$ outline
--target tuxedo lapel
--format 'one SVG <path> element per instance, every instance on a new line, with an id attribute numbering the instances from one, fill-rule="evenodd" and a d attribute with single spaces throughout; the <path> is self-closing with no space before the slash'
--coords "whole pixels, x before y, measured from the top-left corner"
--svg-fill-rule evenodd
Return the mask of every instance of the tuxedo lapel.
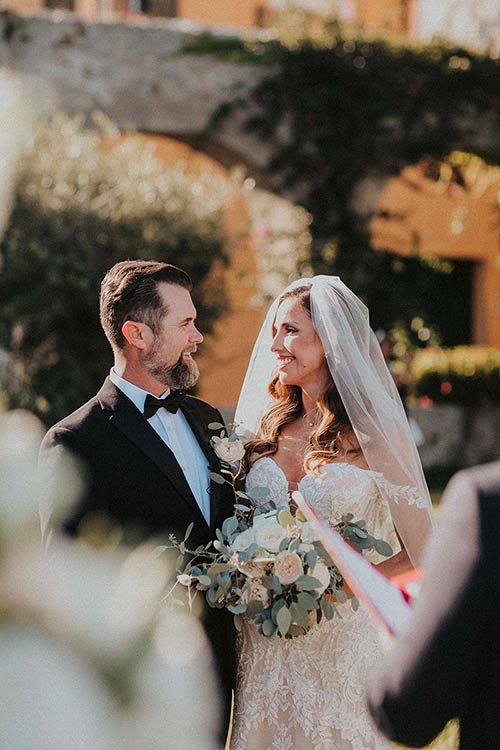
<path id="1" fill-rule="evenodd" d="M 175 488 L 180 496 L 188 503 L 192 511 L 205 523 L 202 513 L 185 477 L 173 453 L 154 430 L 129 398 L 118 389 L 108 378 L 97 395 L 99 401 L 103 410 L 110 412 L 109 420 L 112 425 L 118 429 L 160 469 Z"/>
<path id="2" fill-rule="evenodd" d="M 201 417 L 196 406 L 196 401 L 186 397 L 181 409 L 209 463 L 211 471 L 220 474 L 221 472 L 221 465 L 210 443 L 210 439 L 213 433 L 209 429 Z M 210 489 L 210 528 L 213 532 L 221 497 L 223 486 L 211 480 Z"/>

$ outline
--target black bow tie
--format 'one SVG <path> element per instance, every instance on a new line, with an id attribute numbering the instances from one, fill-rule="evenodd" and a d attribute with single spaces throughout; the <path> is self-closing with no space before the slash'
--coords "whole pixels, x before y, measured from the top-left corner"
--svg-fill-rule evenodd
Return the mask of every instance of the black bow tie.
<path id="1" fill-rule="evenodd" d="M 159 408 L 166 408 L 171 413 L 176 413 L 185 400 L 185 393 L 178 391 L 180 392 L 170 392 L 166 398 L 160 399 L 156 398 L 150 394 L 147 395 L 145 400 L 143 413 L 146 419 L 148 419 L 155 415 Z"/>

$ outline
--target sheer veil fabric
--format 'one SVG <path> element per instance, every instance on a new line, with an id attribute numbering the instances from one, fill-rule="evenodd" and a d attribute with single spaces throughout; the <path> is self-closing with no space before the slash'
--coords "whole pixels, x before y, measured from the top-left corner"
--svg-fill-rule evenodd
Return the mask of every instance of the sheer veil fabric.
<path id="1" fill-rule="evenodd" d="M 302 286 L 310 286 L 311 313 L 314 326 L 321 340 L 330 372 L 339 392 L 371 472 L 377 472 L 379 489 L 388 502 L 395 527 L 414 565 L 420 565 L 425 542 L 434 525 L 432 507 L 420 460 L 399 394 L 384 359 L 377 339 L 370 327 L 368 309 L 338 277 L 322 275 L 296 280 L 285 289 L 283 293 Z M 243 434 L 255 436 L 261 418 L 272 402 L 267 387 L 277 369 L 276 355 L 270 351 L 272 340 L 272 327 L 279 304 L 279 296 L 271 305 L 254 347 L 238 403 L 235 420 Z"/>

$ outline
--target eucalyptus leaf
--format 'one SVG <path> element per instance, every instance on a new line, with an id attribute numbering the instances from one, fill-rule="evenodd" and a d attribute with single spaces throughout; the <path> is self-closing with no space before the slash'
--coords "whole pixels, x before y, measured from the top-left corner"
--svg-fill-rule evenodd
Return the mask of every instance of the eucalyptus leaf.
<path id="1" fill-rule="evenodd" d="M 285 537 L 280 543 L 279 546 L 279 550 L 280 552 L 284 551 L 288 549 L 289 539 L 289 537 Z"/>
<path id="2" fill-rule="evenodd" d="M 236 615 L 243 614 L 247 609 L 247 605 L 243 603 L 238 603 L 240 604 L 232 605 L 228 605 L 227 608 L 232 614 Z"/>
<path id="3" fill-rule="evenodd" d="M 393 554 L 392 547 L 386 542 L 382 540 L 376 540 L 375 544 L 375 548 L 377 552 L 381 555 L 389 557 Z"/>
<path id="4" fill-rule="evenodd" d="M 335 596 L 336 600 L 340 603 L 343 603 L 347 601 L 348 596 L 346 592 L 341 589 L 339 589 L 335 592 Z"/>
<path id="5" fill-rule="evenodd" d="M 214 607 L 216 602 L 217 595 L 216 590 L 216 589 L 212 587 L 208 589 L 207 588 L 206 594 L 207 604 L 208 602 L 209 606 Z"/>
<path id="6" fill-rule="evenodd" d="M 224 425 L 219 422 L 212 422 L 208 424 L 208 429 L 213 430 L 217 430 L 224 429 Z"/>
<path id="7" fill-rule="evenodd" d="M 222 528 L 222 533 L 227 537 L 231 536 L 238 528 L 238 519 L 234 516 L 230 516 L 223 521 Z"/>
<path id="8" fill-rule="evenodd" d="M 238 615 L 234 615 L 233 620 L 235 628 L 238 631 L 236 632 L 241 632 L 242 628 L 241 617 Z"/>
<path id="9" fill-rule="evenodd" d="M 210 575 L 215 575 L 226 572 L 232 570 L 233 566 L 228 563 L 213 563 L 208 567 L 207 572 Z"/>
<path id="10" fill-rule="evenodd" d="M 247 505 L 243 505 L 240 503 L 235 503 L 234 507 L 236 510 L 240 510 L 244 512 L 242 513 L 248 513 L 249 509 L 250 511 L 252 509 Z M 246 494 L 244 497 L 246 498 Z"/>
<path id="11" fill-rule="evenodd" d="M 363 529 L 356 527 L 354 529 L 354 534 L 360 538 L 362 539 L 366 539 L 368 537 L 368 533 Z"/>
<path id="12" fill-rule="evenodd" d="M 292 515 L 289 510 L 281 510 L 278 514 L 278 521 L 281 526 L 285 528 L 293 527 L 295 525 L 295 521 Z"/>
<path id="13" fill-rule="evenodd" d="M 214 472 L 210 472 L 210 476 L 211 480 L 220 485 L 224 484 L 227 481 L 219 474 Z"/>
<path id="14" fill-rule="evenodd" d="M 202 575 L 198 576 L 198 582 L 205 586 L 211 586 L 212 584 L 212 578 L 208 575 Z"/>
<path id="15" fill-rule="evenodd" d="M 325 598 L 322 598 L 321 603 L 321 607 L 325 616 L 327 620 L 332 620 L 334 616 L 334 607 L 331 601 Z"/>
<path id="16" fill-rule="evenodd" d="M 317 589 L 322 588 L 321 581 L 317 578 L 313 576 L 307 575 L 302 575 L 294 582 L 297 588 L 303 591 L 309 591 Z"/>
<path id="17" fill-rule="evenodd" d="M 308 552 L 306 557 L 306 561 L 308 566 L 310 570 L 314 569 L 315 566 L 318 558 L 317 552 L 313 550 L 309 552 Z"/>
<path id="18" fill-rule="evenodd" d="M 263 605 L 261 601 L 252 600 L 248 603 L 246 613 L 249 618 L 253 619 L 256 615 L 261 613 L 264 609 Z"/>
<path id="19" fill-rule="evenodd" d="M 274 575 L 273 576 L 273 589 L 276 594 L 279 595 L 282 593 L 282 586 L 278 576 Z"/>
<path id="20" fill-rule="evenodd" d="M 284 637 L 288 631 L 292 621 L 292 617 L 289 610 L 286 606 L 283 606 L 278 612 L 276 617 L 278 629 L 280 634 Z"/>
<path id="21" fill-rule="evenodd" d="M 186 542 L 190 535 L 194 526 L 194 522 L 191 522 L 188 526 L 185 532 L 184 537 L 184 542 Z"/>
<path id="22" fill-rule="evenodd" d="M 297 597 L 297 601 L 299 605 L 308 611 L 316 609 L 318 605 L 316 599 L 306 592 L 300 592 Z"/>
<path id="23" fill-rule="evenodd" d="M 277 622 L 277 615 L 280 609 L 286 606 L 284 600 L 282 599 L 277 599 L 273 604 L 271 610 L 271 615 L 274 622 Z"/>
<path id="24" fill-rule="evenodd" d="M 289 610 L 292 617 L 293 622 L 300 626 L 304 628 L 308 628 L 309 622 L 308 611 L 295 602 L 292 602 L 289 606 Z"/>
<path id="25" fill-rule="evenodd" d="M 262 630 L 263 634 L 267 637 L 272 637 L 275 633 L 277 628 L 276 627 L 272 620 L 268 619 L 263 622 L 262 626 Z"/>
<path id="26" fill-rule="evenodd" d="M 359 608 L 359 601 L 356 597 L 352 597 L 351 602 L 351 606 L 353 611 L 357 611 Z"/>

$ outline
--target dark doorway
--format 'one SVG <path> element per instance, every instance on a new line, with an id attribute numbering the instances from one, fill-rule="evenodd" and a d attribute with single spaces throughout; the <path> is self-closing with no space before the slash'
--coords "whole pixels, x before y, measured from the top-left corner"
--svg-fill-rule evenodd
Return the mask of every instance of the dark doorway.
<path id="1" fill-rule="evenodd" d="M 473 262 L 457 261 L 449 261 L 416 257 L 406 258 L 385 252 L 379 262 L 373 285 L 369 289 L 367 303 L 371 311 L 372 324 L 374 328 L 390 329 L 396 324 L 402 323 L 409 328 L 413 319 L 418 317 L 439 334 L 442 345 L 447 347 L 472 343 L 473 274 L 474 266 Z"/>

